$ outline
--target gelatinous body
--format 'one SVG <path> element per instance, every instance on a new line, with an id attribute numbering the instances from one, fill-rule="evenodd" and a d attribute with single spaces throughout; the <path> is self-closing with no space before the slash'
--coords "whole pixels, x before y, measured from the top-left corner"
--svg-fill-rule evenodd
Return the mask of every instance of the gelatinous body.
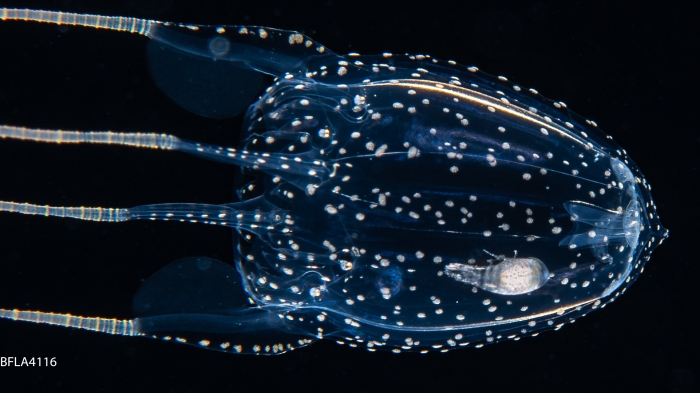
<path id="1" fill-rule="evenodd" d="M 499 77 L 425 55 L 338 55 L 300 33 L 250 26 L 188 26 L 123 18 L 105 18 L 76 24 L 142 32 L 152 40 L 149 56 L 156 81 L 171 98 L 189 110 L 209 117 L 226 117 L 248 106 L 239 148 L 208 146 L 167 135 L 41 131 L 0 125 L 2 137 L 49 142 L 103 143 L 177 150 L 242 167 L 252 181 L 238 191 L 241 201 L 224 205 L 170 204 L 117 209 L 48 207 L 0 201 L 2 211 L 109 221 L 156 219 L 201 222 L 232 227 L 241 234 L 234 266 L 197 257 L 172 263 L 144 284 L 135 301 L 135 320 L 111 322 L 119 334 L 152 336 L 238 353 L 277 354 L 325 338 L 372 350 L 412 351 L 445 350 L 523 337 L 563 325 L 617 298 L 641 272 L 653 249 L 668 235 L 660 223 L 646 180 L 628 155 L 590 121 L 573 114 L 564 103 L 552 101 Z M 76 15 L 0 9 L 2 18 L 76 22 Z M 1 310 L 0 317 L 73 326 L 74 319 L 41 313 Z M 192 76 L 198 68 L 248 85 L 234 92 L 225 85 Z M 275 76 L 275 82 L 256 100 L 259 73 Z M 486 250 L 515 257 L 491 258 Z M 110 330 L 84 323 L 97 331 Z"/>

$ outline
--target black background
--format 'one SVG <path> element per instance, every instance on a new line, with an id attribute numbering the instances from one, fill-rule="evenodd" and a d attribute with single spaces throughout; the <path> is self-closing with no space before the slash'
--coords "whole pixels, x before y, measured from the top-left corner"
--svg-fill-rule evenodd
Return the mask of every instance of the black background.
<path id="1" fill-rule="evenodd" d="M 470 65 L 536 89 L 545 96 L 566 102 L 574 111 L 594 120 L 630 153 L 651 184 L 662 222 L 671 232 L 670 239 L 656 251 L 637 282 L 617 302 L 558 331 L 523 340 L 441 354 L 370 353 L 325 342 L 278 357 L 239 356 L 141 338 L 129 338 L 0 320 L 0 356 L 57 357 L 55 368 L 0 368 L 1 390 L 180 391 L 347 391 L 360 392 L 412 390 L 509 391 L 698 391 L 700 374 L 698 327 L 698 167 L 700 152 L 697 61 L 698 43 L 697 10 L 667 2 L 643 6 L 633 1 L 464 1 L 460 2 L 298 1 L 5 1 L 2 6 L 39 8 L 204 24 L 253 24 L 301 31 L 338 53 L 424 53 Z M 144 36 L 19 22 L 0 22 L 0 123 L 45 128 L 168 132 L 187 139 L 236 146 L 241 119 L 219 121 L 198 117 L 179 108 L 155 87 L 147 73 Z M 158 222 L 103 224 L 1 213 L 0 218 L 0 307 L 131 318 L 131 298 L 141 282 L 168 262 L 187 256 L 203 255 L 229 262 L 233 257 L 232 231 L 214 227 Z M 2 140 L 0 144 L 0 199 L 41 204 L 122 207 L 162 202 L 229 203 L 236 169 L 175 153 L 91 146 L 55 146 Z"/>

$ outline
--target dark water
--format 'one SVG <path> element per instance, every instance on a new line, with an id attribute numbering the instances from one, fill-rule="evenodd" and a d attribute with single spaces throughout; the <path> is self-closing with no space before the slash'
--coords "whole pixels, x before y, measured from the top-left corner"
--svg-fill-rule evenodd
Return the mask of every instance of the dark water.
<path id="1" fill-rule="evenodd" d="M 430 389 L 613 391 L 624 389 L 688 392 L 697 390 L 700 373 L 696 332 L 698 273 L 696 238 L 699 136 L 694 102 L 699 81 L 688 57 L 698 49 L 697 29 L 689 20 L 692 11 L 669 6 L 639 11 L 632 3 L 482 2 L 454 7 L 435 5 L 386 5 L 375 2 L 256 2 L 251 4 L 155 1 L 6 1 L 2 5 L 118 15 L 207 24 L 254 24 L 302 31 L 338 53 L 412 52 L 455 60 L 537 89 L 542 95 L 565 102 L 575 111 L 594 120 L 628 152 L 650 181 L 663 225 L 671 231 L 671 238 L 655 252 L 641 277 L 617 302 L 557 331 L 514 342 L 431 355 L 372 353 L 325 342 L 275 358 L 242 357 L 141 338 L 126 338 L 4 321 L 0 322 L 0 356 L 57 357 L 57 368 L 0 368 L 0 379 L 14 390 L 65 389 L 164 391 L 315 389 L 363 392 L 417 388 Z M 145 61 L 145 38 L 133 35 L 5 21 L 0 26 L 0 123 L 37 127 L 91 130 L 156 131 L 223 145 L 237 145 L 240 118 L 221 121 L 200 118 L 179 108 L 159 91 L 149 77 Z M 122 318 L 131 318 L 130 301 L 140 282 L 173 259 L 201 255 L 230 262 L 234 256 L 231 231 L 213 227 L 157 222 L 137 222 L 111 225 L 4 214 L 0 218 L 0 306 Z M 161 202 L 225 203 L 231 200 L 236 169 L 175 153 L 99 147 L 61 147 L 2 141 L 0 148 L 0 199 L 44 204 L 122 207 Z"/>

